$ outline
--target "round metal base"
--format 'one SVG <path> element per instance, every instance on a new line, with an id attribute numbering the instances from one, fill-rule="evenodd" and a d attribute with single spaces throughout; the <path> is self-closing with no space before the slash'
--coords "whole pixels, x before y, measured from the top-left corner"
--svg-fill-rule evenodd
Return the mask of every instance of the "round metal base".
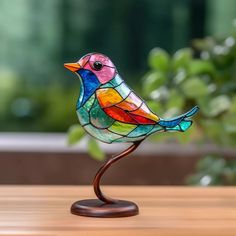
<path id="1" fill-rule="evenodd" d="M 103 202 L 98 199 L 86 199 L 88 200 L 83 200 L 75 202 L 71 207 L 71 213 L 77 215 L 91 217 L 110 218 L 121 217 L 125 217 L 137 215 L 139 212 L 138 206 L 134 203 L 129 201 L 121 200 L 117 200 L 117 202 L 109 204 Z"/>

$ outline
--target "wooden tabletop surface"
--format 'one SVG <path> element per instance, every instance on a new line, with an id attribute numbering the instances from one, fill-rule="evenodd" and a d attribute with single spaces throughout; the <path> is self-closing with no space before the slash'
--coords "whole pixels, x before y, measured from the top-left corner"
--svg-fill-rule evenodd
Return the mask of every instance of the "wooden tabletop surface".
<path id="1" fill-rule="evenodd" d="M 104 192 L 113 197 L 121 199 L 131 200 L 137 203 L 140 209 L 140 214 L 136 216 L 124 218 L 107 219 L 101 218 L 89 218 L 72 215 L 69 210 L 72 203 L 77 200 L 94 197 L 91 186 L 26 186 L 0 186 L 0 235 L 61 235 L 65 236 L 74 235 L 84 236 L 91 235 L 100 236 L 133 235 L 137 236 L 142 235 L 186 236 L 205 235 L 210 236 L 217 235 L 222 235 L 227 236 L 236 235 L 236 188 L 231 187 L 205 188 L 183 187 L 153 187 L 109 186 L 103 187 Z"/>

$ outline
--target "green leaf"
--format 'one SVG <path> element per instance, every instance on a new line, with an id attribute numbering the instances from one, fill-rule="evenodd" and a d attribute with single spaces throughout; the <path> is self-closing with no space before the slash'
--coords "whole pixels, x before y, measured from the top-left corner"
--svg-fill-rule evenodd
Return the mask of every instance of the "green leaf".
<path id="1" fill-rule="evenodd" d="M 160 48 L 155 48 L 150 51 L 148 59 L 148 63 L 151 69 L 158 70 L 163 71 L 161 72 L 166 72 L 169 68 L 170 58 L 168 53 L 164 50 Z"/>
<path id="2" fill-rule="evenodd" d="M 98 143 L 95 139 L 91 138 L 89 138 L 88 143 L 88 151 L 92 158 L 98 161 L 103 161 L 105 158 L 105 154 L 102 150 L 98 144 Z"/>
<path id="3" fill-rule="evenodd" d="M 187 177 L 186 182 L 187 184 L 201 186 L 206 186 L 221 185 L 223 184 L 223 180 L 222 180 L 221 176 L 216 176 L 208 174 L 205 174 L 200 172 Z"/>
<path id="4" fill-rule="evenodd" d="M 192 185 L 201 185 L 201 184 L 200 182 L 204 175 L 202 175 L 204 174 L 200 172 L 200 173 L 193 174 L 187 177 L 185 181 L 187 183 L 185 184 Z"/>
<path id="5" fill-rule="evenodd" d="M 83 136 L 84 136 L 85 132 L 83 128 L 78 124 L 74 125 L 73 125 L 69 128 L 68 132 L 67 141 L 69 145 L 72 145 L 80 141 Z"/>
<path id="6" fill-rule="evenodd" d="M 145 96 L 149 95 L 152 91 L 158 88 L 164 84 L 166 80 L 166 78 L 164 74 L 158 71 L 155 71 L 148 74 L 144 77 L 143 91 L 145 95 Z"/>
<path id="7" fill-rule="evenodd" d="M 213 75 L 215 71 L 215 69 L 213 65 L 210 61 L 201 60 L 199 59 L 195 59 L 194 61 L 193 59 L 189 65 L 189 74 L 191 75 L 195 75 L 208 74 Z"/>
<path id="8" fill-rule="evenodd" d="M 215 142 L 220 144 L 221 142 L 222 144 L 222 134 L 223 126 L 221 121 L 217 119 L 202 119 L 200 122 L 201 125 L 203 130 L 205 130 L 205 139 L 206 137 L 211 139 Z"/>
<path id="9" fill-rule="evenodd" d="M 167 103 L 166 105 L 168 109 L 171 108 L 176 108 L 181 109 L 183 107 L 185 100 L 183 96 L 180 92 L 175 89 L 172 89 L 169 94 L 169 99 L 168 97 Z"/>
<path id="10" fill-rule="evenodd" d="M 229 112 L 234 114 L 235 112 L 236 114 L 236 95 L 233 95 L 231 102 L 231 106 Z"/>
<path id="11" fill-rule="evenodd" d="M 173 79 L 173 84 L 178 85 L 179 85 L 184 82 L 187 78 L 187 73 L 185 69 L 178 69 L 178 70 L 175 75 L 174 74 L 172 81 Z"/>
<path id="12" fill-rule="evenodd" d="M 223 121 L 224 131 L 230 134 L 236 134 L 236 112 L 234 113 L 230 113 L 226 115 L 223 117 Z"/>
<path id="13" fill-rule="evenodd" d="M 195 121 L 189 130 L 188 128 L 188 131 L 183 133 L 178 133 L 177 136 L 179 142 L 183 144 L 190 143 L 194 143 L 192 142 L 196 143 L 198 139 L 198 133 L 199 131 L 197 127 Z"/>
<path id="14" fill-rule="evenodd" d="M 150 109 L 157 114 L 159 114 L 159 115 L 164 113 L 164 109 L 163 105 L 159 102 L 153 100 L 149 100 L 148 102 L 147 100 L 147 104 Z"/>
<path id="15" fill-rule="evenodd" d="M 166 101 L 168 99 L 169 95 L 169 91 L 167 87 L 166 86 L 162 86 L 157 89 L 153 91 L 149 94 L 149 98 L 150 98 L 157 101 Z"/>
<path id="16" fill-rule="evenodd" d="M 194 77 L 187 79 L 181 86 L 185 95 L 189 98 L 195 98 L 202 97 L 208 94 L 208 89 L 206 84 L 205 84 L 203 80 L 202 80 L 198 77 Z"/>
<path id="17" fill-rule="evenodd" d="M 236 173 L 235 162 L 234 160 L 232 164 L 232 162 L 227 163 L 227 165 L 224 169 L 223 173 L 225 181 L 228 185 L 235 185 L 236 183 Z"/>
<path id="18" fill-rule="evenodd" d="M 230 98 L 226 95 L 221 95 L 212 99 L 209 104 L 209 111 L 208 109 L 209 115 L 213 117 L 218 115 L 225 111 L 229 110 L 231 106 L 231 102 Z"/>
<path id="19" fill-rule="evenodd" d="M 224 159 L 222 158 L 215 158 L 214 162 L 213 163 L 210 167 L 209 169 L 209 173 L 211 173 L 213 175 L 221 175 L 224 171 L 224 170 L 226 163 Z"/>
<path id="20" fill-rule="evenodd" d="M 182 49 L 181 49 L 177 51 L 176 52 L 173 56 L 172 65 L 173 65 L 173 69 L 176 70 L 180 68 L 187 68 L 191 60 L 192 60 L 193 52 L 191 48 L 184 48 Z"/>
<path id="21" fill-rule="evenodd" d="M 214 161 L 215 159 L 216 158 L 210 155 L 208 155 L 198 161 L 197 166 L 197 170 L 199 171 L 203 171 L 204 169 L 204 171 L 210 168 L 210 167 Z"/>
<path id="22" fill-rule="evenodd" d="M 208 37 L 201 39 L 194 39 L 192 43 L 194 47 L 195 48 L 199 51 L 209 51 L 215 46 L 215 42 L 216 43 L 214 38 L 208 36 Z"/>

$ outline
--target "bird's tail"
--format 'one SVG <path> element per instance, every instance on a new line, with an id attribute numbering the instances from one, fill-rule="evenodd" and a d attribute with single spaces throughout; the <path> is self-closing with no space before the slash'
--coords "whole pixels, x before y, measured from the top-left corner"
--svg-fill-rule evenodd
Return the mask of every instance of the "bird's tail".
<path id="1" fill-rule="evenodd" d="M 192 122 L 189 118 L 196 114 L 198 112 L 199 108 L 196 106 L 184 114 L 181 115 L 177 117 L 169 119 L 161 119 L 158 123 L 158 125 L 162 126 L 165 132 L 166 131 L 179 131 L 183 132 L 187 130 L 192 124 Z"/>

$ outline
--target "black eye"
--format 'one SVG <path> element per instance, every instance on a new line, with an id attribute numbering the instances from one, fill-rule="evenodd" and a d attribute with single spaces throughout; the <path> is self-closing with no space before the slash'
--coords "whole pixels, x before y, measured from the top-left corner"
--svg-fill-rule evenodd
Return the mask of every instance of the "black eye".
<path id="1" fill-rule="evenodd" d="M 98 71 L 102 69 L 103 65 L 100 61 L 95 61 L 93 64 L 94 69 Z"/>

